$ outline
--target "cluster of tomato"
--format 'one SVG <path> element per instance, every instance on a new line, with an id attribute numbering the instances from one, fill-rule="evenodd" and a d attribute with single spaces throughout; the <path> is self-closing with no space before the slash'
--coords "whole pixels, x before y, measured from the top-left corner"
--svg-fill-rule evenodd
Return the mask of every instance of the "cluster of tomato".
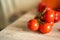
<path id="1" fill-rule="evenodd" d="M 47 7 L 45 3 L 39 3 L 38 8 L 38 13 L 36 17 L 35 18 L 28 21 L 28 28 L 33 31 L 38 31 L 39 29 L 39 32 L 44 33 L 44 34 L 50 32 L 52 29 L 52 27 L 54 24 L 55 23 L 59 21 L 60 21 L 60 15 L 59 8 L 56 10 L 52 10 L 51 8 Z"/>

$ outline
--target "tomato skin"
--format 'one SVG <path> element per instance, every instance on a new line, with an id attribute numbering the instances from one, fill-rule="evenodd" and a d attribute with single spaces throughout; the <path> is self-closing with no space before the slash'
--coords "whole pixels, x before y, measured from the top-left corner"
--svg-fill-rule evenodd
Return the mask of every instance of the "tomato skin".
<path id="1" fill-rule="evenodd" d="M 39 27 L 39 24 L 37 20 L 35 19 L 30 19 L 32 20 L 28 21 L 28 28 L 33 31 L 37 31 Z"/>
<path id="2" fill-rule="evenodd" d="M 47 9 L 45 15 L 44 13 L 44 18 L 45 22 L 51 23 L 49 22 L 54 22 L 55 14 L 55 13 L 52 9 L 48 8 Z"/>
<path id="3" fill-rule="evenodd" d="M 50 22 L 51 26 L 55 25 L 54 24 L 54 22 Z"/>
<path id="4" fill-rule="evenodd" d="M 44 34 L 47 33 L 49 33 L 52 29 L 51 24 L 49 23 L 43 23 L 45 24 L 40 24 L 39 29 L 40 32 Z"/>
<path id="5" fill-rule="evenodd" d="M 42 2 L 38 4 L 38 10 L 41 14 L 43 12 L 46 7 L 46 4 Z"/>
<path id="6" fill-rule="evenodd" d="M 54 21 L 55 23 L 59 21 L 60 21 L 60 12 L 56 11 L 55 12 L 55 16 Z"/>

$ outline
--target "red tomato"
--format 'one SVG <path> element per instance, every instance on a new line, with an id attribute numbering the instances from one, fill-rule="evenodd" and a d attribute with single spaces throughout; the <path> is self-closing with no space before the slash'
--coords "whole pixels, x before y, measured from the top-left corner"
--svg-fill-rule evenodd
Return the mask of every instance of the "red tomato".
<path id="1" fill-rule="evenodd" d="M 60 7 L 58 7 L 53 10 L 56 10 L 58 12 L 60 12 Z"/>
<path id="2" fill-rule="evenodd" d="M 56 23 L 56 22 L 60 21 L 60 12 L 56 11 L 55 14 L 54 22 Z"/>
<path id="3" fill-rule="evenodd" d="M 46 7 L 46 4 L 42 2 L 38 4 L 38 11 L 42 13 Z"/>
<path id="4" fill-rule="evenodd" d="M 54 22 L 55 12 L 49 8 L 47 8 L 45 15 L 44 13 L 44 18 L 45 22 L 50 22 L 48 23 L 53 22 Z"/>
<path id="5" fill-rule="evenodd" d="M 37 20 L 35 19 L 30 19 L 32 20 L 28 21 L 28 28 L 33 31 L 34 31 L 38 30 L 39 26 L 39 24 Z"/>
<path id="6" fill-rule="evenodd" d="M 54 24 L 54 22 L 50 22 L 51 26 L 55 25 Z"/>
<path id="7" fill-rule="evenodd" d="M 45 24 L 40 24 L 39 28 L 40 26 L 39 31 L 44 34 L 49 32 L 53 29 L 52 28 L 50 23 L 43 23 Z"/>

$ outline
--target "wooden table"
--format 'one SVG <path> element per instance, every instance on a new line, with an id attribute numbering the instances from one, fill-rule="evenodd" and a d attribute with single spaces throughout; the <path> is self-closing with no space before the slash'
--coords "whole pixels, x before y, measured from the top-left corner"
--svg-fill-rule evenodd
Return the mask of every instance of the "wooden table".
<path id="1" fill-rule="evenodd" d="M 31 11 L 22 16 L 17 20 L 8 26 L 3 30 L 0 32 L 0 40 L 60 40 L 60 21 L 59 23 L 55 23 L 53 27 L 53 30 L 49 33 L 45 34 L 37 33 L 39 32 L 34 32 L 30 31 L 27 27 L 27 23 L 29 19 L 30 20 L 32 17 L 33 19 L 36 14 L 33 13 L 36 13 Z"/>

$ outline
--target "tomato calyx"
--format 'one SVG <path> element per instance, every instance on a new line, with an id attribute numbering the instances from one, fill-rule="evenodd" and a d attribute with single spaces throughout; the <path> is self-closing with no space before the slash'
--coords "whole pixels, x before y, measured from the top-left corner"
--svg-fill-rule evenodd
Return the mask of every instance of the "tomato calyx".
<path id="1" fill-rule="evenodd" d="M 43 16 L 46 12 L 46 8 L 47 9 L 46 7 L 42 13 L 40 11 L 35 18 L 37 19 L 39 24 L 42 24 L 40 23 L 44 24 L 46 22 L 43 20 Z"/>

